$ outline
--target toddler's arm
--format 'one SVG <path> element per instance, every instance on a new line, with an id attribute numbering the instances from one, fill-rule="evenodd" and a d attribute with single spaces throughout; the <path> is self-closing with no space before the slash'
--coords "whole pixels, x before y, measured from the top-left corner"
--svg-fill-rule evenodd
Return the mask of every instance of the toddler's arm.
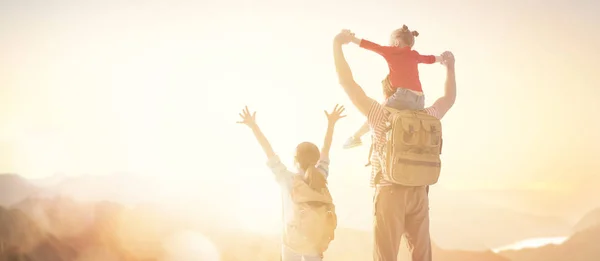
<path id="1" fill-rule="evenodd" d="M 356 44 L 360 47 L 374 52 L 379 54 L 383 56 L 387 56 L 385 55 L 394 47 L 386 46 L 382 46 L 373 42 L 363 39 L 358 38 L 354 36 L 352 40 L 352 42 Z"/>
<path id="2" fill-rule="evenodd" d="M 442 56 L 426 55 L 422 55 L 415 51 L 413 51 L 417 54 L 418 60 L 419 63 L 430 64 L 437 63 L 441 63 L 443 60 Z"/>

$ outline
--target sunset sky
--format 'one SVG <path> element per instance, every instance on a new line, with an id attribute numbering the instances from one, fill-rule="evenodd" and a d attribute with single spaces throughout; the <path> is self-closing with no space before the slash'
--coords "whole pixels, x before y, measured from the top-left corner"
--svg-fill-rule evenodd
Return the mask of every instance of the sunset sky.
<path id="1" fill-rule="evenodd" d="M 266 159 L 248 128 L 234 124 L 244 104 L 257 111 L 258 122 L 276 150 L 291 168 L 293 147 L 305 139 L 321 145 L 326 125 L 323 109 L 331 109 L 337 103 L 346 105 L 348 117 L 340 121 L 335 132 L 330 181 L 333 187 L 367 187 L 369 170 L 364 168 L 369 146 L 347 151 L 340 149 L 343 142 L 366 119 L 356 111 L 338 84 L 332 60 L 332 39 L 340 29 L 349 28 L 359 36 L 384 44 L 392 30 L 405 24 L 421 33 L 414 48 L 423 54 L 439 54 L 448 49 L 456 55 L 458 94 L 455 106 L 443 120 L 445 137 L 441 186 L 464 189 L 524 189 L 574 190 L 600 183 L 600 162 L 596 158 L 600 153 L 599 88 L 600 4 L 593 0 L 557 1 L 528 0 L 484 1 L 471 0 L 393 1 L 319 1 L 217 0 L 209 1 L 72 1 L 4 0 L 0 2 L 0 172 L 11 172 L 34 178 L 58 173 L 79 174 L 135 173 L 164 180 L 183 180 L 204 183 L 257 184 L 242 187 L 255 196 L 257 186 L 263 194 L 250 199 L 279 202 L 271 197 L 278 190 L 264 164 Z M 356 79 L 371 97 L 381 100 L 380 81 L 388 71 L 383 58 L 352 45 L 344 47 Z M 428 105 L 443 93 L 444 67 L 437 64 L 419 67 Z"/>

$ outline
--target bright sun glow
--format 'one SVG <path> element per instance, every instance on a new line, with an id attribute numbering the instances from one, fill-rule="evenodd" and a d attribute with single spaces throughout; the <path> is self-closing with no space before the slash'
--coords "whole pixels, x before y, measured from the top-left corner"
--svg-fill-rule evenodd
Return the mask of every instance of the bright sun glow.
<path id="1" fill-rule="evenodd" d="M 188 260 L 191 261 L 220 261 L 220 256 L 218 250 L 210 240 L 198 233 L 191 231 L 184 231 L 168 237 L 165 241 L 164 247 L 167 254 L 165 260 L 170 261 Z"/>
<path id="2" fill-rule="evenodd" d="M 281 227 L 281 200 L 279 188 L 272 183 L 268 186 L 261 186 L 255 183 L 249 183 L 249 186 L 241 189 L 240 208 L 236 217 L 241 226 L 248 231 L 261 233 L 274 234 L 280 233 Z"/>

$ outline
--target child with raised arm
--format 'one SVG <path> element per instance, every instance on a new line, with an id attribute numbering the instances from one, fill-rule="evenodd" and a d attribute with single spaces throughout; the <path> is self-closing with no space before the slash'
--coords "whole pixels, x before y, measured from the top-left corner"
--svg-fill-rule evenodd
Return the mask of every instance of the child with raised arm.
<path id="1" fill-rule="evenodd" d="M 334 237 L 334 231 L 337 225 L 337 218 L 332 198 L 329 192 L 327 184 L 327 178 L 329 174 L 329 153 L 332 141 L 334 128 L 337 121 L 346 116 L 342 115 L 345 107 L 336 105 L 331 113 L 325 112 L 328 120 L 328 126 L 321 151 L 315 144 L 308 142 L 300 143 L 296 148 L 295 163 L 298 171 L 293 172 L 287 169 L 273 150 L 270 144 L 256 123 L 255 113 L 250 113 L 247 106 L 240 115 L 242 119 L 239 123 L 247 125 L 252 130 L 268 159 L 267 163 L 281 188 L 283 200 L 283 214 L 284 220 L 281 257 L 282 261 L 295 261 L 299 260 L 312 261 L 322 261 L 324 251 L 328 248 L 330 242 Z"/>
<path id="2" fill-rule="evenodd" d="M 406 109 L 420 110 L 424 108 L 424 97 L 419 75 L 418 64 L 422 63 L 427 64 L 432 64 L 438 62 L 443 62 L 441 56 L 427 55 L 422 55 L 412 48 L 419 33 L 416 31 L 409 30 L 407 26 L 403 24 L 403 27 L 392 32 L 389 46 L 382 46 L 364 39 L 360 39 L 354 36 L 352 42 L 358 45 L 362 48 L 378 53 L 386 60 L 389 70 L 389 74 L 382 82 L 385 91 L 386 88 L 392 95 L 386 98 L 385 105 L 399 110 Z M 357 132 L 346 141 L 343 148 L 353 148 L 362 144 L 360 138 L 369 131 L 366 122 Z"/>

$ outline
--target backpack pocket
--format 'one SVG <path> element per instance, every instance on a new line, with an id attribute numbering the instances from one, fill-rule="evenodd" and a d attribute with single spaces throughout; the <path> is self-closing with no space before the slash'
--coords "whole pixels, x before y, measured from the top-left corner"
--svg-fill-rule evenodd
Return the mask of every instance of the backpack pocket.
<path id="1" fill-rule="evenodd" d="M 411 157 L 398 157 L 394 159 L 391 171 L 388 180 L 389 180 L 395 183 L 407 186 L 422 186 L 436 184 L 439 178 L 441 168 L 441 164 L 439 157 L 431 155 L 422 155 L 419 157 L 415 156 Z"/>
<path id="2" fill-rule="evenodd" d="M 401 121 L 402 131 L 399 133 L 400 137 L 398 137 L 403 145 L 408 146 L 414 146 L 419 145 L 420 139 L 420 135 L 421 125 L 419 120 L 415 118 L 402 118 Z"/>
<path id="3" fill-rule="evenodd" d="M 431 154 L 441 154 L 440 148 L 441 149 L 442 136 L 441 127 L 441 122 L 437 120 L 429 120 L 423 119 L 421 121 L 423 128 L 423 134 L 421 138 L 421 144 L 425 147 L 433 150 L 428 152 Z"/>

